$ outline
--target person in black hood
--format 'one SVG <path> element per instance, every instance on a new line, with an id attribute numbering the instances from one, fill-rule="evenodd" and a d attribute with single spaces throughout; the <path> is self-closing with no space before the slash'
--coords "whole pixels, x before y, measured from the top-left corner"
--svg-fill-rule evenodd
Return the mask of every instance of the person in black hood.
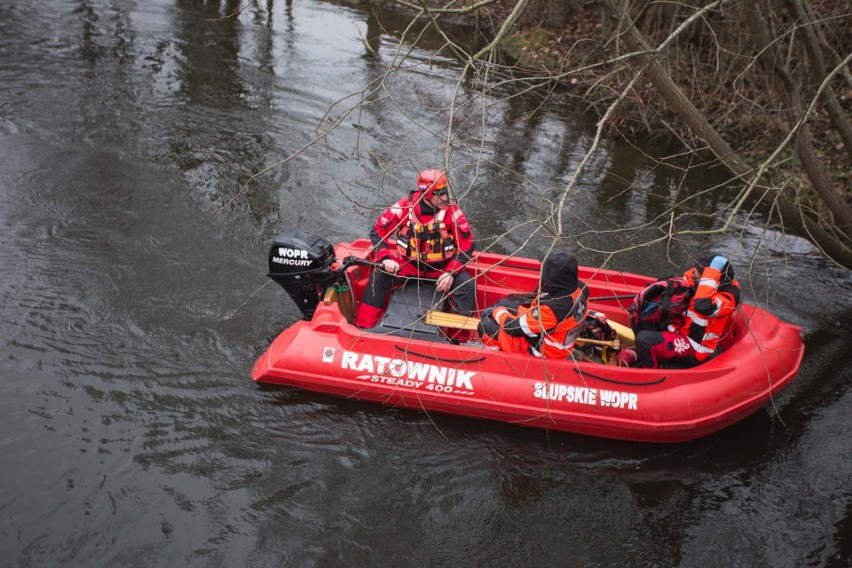
<path id="1" fill-rule="evenodd" d="M 578 261 L 564 253 L 554 253 L 545 260 L 542 269 L 540 293 L 525 296 L 504 298 L 483 312 L 478 329 L 482 343 L 508 352 L 525 353 L 538 357 L 563 359 L 569 356 L 576 340 L 583 328 L 583 323 L 588 312 L 588 289 L 578 280 Z"/>

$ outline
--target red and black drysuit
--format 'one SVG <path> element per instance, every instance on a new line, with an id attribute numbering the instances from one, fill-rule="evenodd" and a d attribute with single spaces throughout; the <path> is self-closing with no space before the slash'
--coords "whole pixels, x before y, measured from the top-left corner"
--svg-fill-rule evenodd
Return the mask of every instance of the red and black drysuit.
<path id="1" fill-rule="evenodd" d="M 449 294 L 457 312 L 469 316 L 476 310 L 476 296 L 473 278 L 465 267 L 474 251 L 475 243 L 469 223 L 460 208 L 454 203 L 435 209 L 422 197 L 422 191 L 414 191 L 409 197 L 401 199 L 389 208 L 379 217 L 369 235 L 375 250 L 375 259 L 378 263 L 389 258 L 400 264 L 399 273 L 393 275 L 381 270 L 373 270 L 363 295 L 354 323 L 361 328 L 372 328 L 378 324 L 391 289 L 404 283 L 407 278 L 420 278 L 437 279 L 444 273 L 451 273 L 453 280 Z M 395 239 L 396 243 L 390 243 L 389 239 Z"/>
<path id="2" fill-rule="evenodd" d="M 720 353 L 719 344 L 723 338 L 730 317 L 740 304 L 740 285 L 734 278 L 734 270 L 726 258 L 718 256 L 711 259 L 700 259 L 695 267 L 685 273 L 683 277 L 697 287 L 684 315 L 676 317 L 669 321 L 667 329 L 662 331 L 640 330 L 636 337 L 636 350 L 641 366 L 647 368 L 657 368 L 669 362 L 682 366 L 691 367 L 710 360 Z"/>
<path id="3" fill-rule="evenodd" d="M 500 300 L 491 308 L 484 311 L 479 326 L 479 333 L 483 344 L 497 347 L 506 352 L 524 353 L 539 357 L 563 359 L 569 356 L 577 337 L 581 333 L 588 310 L 588 289 L 578 279 L 578 260 L 563 253 L 555 253 L 546 260 L 542 269 L 541 293 L 525 300 L 508 298 Z"/>

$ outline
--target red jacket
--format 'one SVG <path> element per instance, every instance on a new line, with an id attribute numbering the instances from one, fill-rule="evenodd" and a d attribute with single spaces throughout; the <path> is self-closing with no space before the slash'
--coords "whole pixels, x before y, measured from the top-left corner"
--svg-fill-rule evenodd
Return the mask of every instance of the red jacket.
<path id="1" fill-rule="evenodd" d="M 413 192 L 410 196 L 397 201 L 379 217 L 370 233 L 371 240 L 376 250 L 376 260 L 380 262 L 388 257 L 401 265 L 400 274 L 405 275 L 417 274 L 432 277 L 444 272 L 458 273 L 472 256 L 475 243 L 470 226 L 464 214 L 456 204 L 451 203 L 437 211 L 420 198 L 422 192 Z M 454 251 L 438 259 L 418 260 L 404 256 L 390 240 L 395 240 L 402 229 L 412 224 L 424 226 L 434 223 L 438 225 L 443 222 L 443 232 L 452 240 Z"/>

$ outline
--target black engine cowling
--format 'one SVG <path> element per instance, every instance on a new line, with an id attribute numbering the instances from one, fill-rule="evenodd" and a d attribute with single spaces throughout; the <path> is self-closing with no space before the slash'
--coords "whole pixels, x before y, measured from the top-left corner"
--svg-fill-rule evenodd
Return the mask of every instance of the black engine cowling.
<path id="1" fill-rule="evenodd" d="M 324 285 L 331 280 L 331 266 L 335 260 L 333 244 L 321 237 L 306 231 L 295 229 L 282 231 L 272 242 L 269 252 L 269 271 L 267 275 L 285 289 L 307 319 L 311 319 L 323 293 Z"/>

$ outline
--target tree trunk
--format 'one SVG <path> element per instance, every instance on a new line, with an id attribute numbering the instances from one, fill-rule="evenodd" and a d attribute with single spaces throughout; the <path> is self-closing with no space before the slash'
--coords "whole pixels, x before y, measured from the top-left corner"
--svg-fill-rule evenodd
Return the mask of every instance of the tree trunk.
<path id="1" fill-rule="evenodd" d="M 773 79 L 772 84 L 775 92 L 787 110 L 788 121 L 791 128 L 804 118 L 804 106 L 800 91 L 777 49 L 777 44 L 770 35 L 765 19 L 760 12 L 757 3 L 745 2 L 745 15 L 758 40 L 759 60 Z M 852 209 L 841 194 L 833 185 L 818 158 L 809 129 L 806 124 L 801 128 L 797 138 L 796 149 L 803 166 L 815 190 L 833 216 L 840 231 L 849 239 L 852 234 Z"/>
<path id="2" fill-rule="evenodd" d="M 808 56 L 809 66 L 814 82 L 818 85 L 826 75 L 826 67 L 822 53 L 820 49 L 817 34 L 814 28 L 817 24 L 810 19 L 806 11 L 802 0 L 786 0 L 792 14 L 802 25 L 801 29 Z M 832 87 L 828 86 L 823 93 L 822 98 L 834 126 L 841 138 L 851 163 L 852 163 L 852 124 L 842 108 Z"/>
<path id="3" fill-rule="evenodd" d="M 708 122 L 705 116 L 701 113 L 661 66 L 650 55 L 643 57 L 646 66 L 645 71 L 648 78 L 666 102 L 696 136 L 704 140 L 709 148 L 732 173 L 747 181 L 751 179 L 754 171 L 741 156 L 736 153 L 727 142 Z M 763 198 L 769 202 L 776 204 L 786 226 L 803 235 L 807 235 L 825 254 L 844 267 L 852 269 L 852 251 L 847 244 L 849 241 L 838 238 L 826 230 L 802 211 L 799 205 L 783 194 L 777 193 Z M 632 51 L 653 51 L 642 33 L 632 25 L 621 33 L 620 37 Z M 624 6 L 614 4 L 612 0 L 608 0 L 606 4 L 612 17 L 617 20 Z"/>

